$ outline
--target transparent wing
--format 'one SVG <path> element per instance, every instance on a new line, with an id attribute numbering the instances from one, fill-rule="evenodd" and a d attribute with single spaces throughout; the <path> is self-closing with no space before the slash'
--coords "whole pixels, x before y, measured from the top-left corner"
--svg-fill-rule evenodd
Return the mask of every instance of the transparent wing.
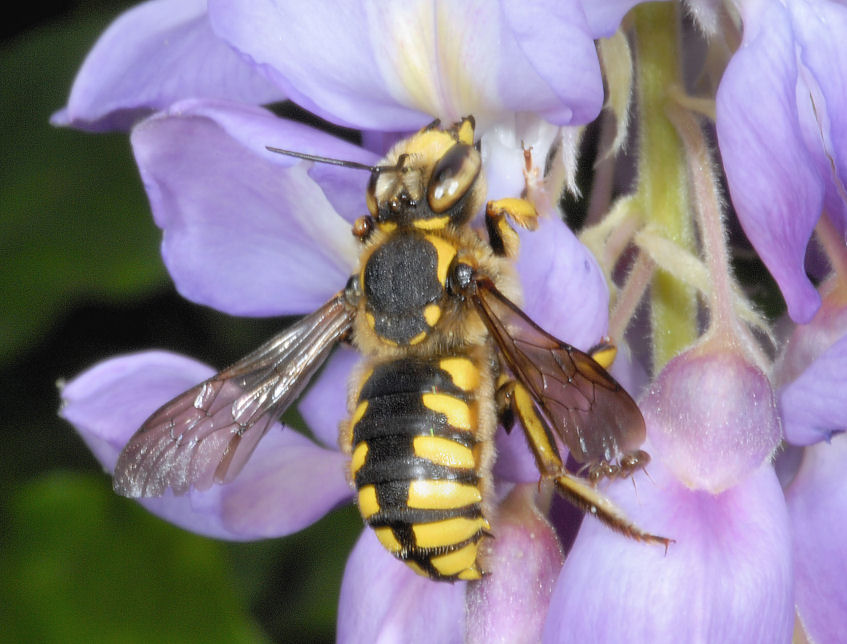
<path id="1" fill-rule="evenodd" d="M 133 498 L 159 496 L 168 488 L 180 495 L 192 488 L 203 490 L 214 484 L 231 481 L 245 464 L 259 440 L 303 389 L 337 342 L 349 332 L 355 315 L 355 306 L 349 303 L 342 292 L 313 313 L 303 318 L 252 353 L 204 382 L 178 396 L 153 413 L 133 436 L 118 457 L 113 483 L 116 492 Z"/>
<path id="2" fill-rule="evenodd" d="M 528 389 L 539 409 L 564 442 L 575 459 L 581 463 L 618 462 L 623 455 L 635 452 L 645 439 L 646 432 L 644 420 L 635 401 L 593 358 L 542 330 L 521 310 L 498 291 L 489 280 L 479 280 L 472 298 L 480 315 L 494 339 L 514 377 Z"/>

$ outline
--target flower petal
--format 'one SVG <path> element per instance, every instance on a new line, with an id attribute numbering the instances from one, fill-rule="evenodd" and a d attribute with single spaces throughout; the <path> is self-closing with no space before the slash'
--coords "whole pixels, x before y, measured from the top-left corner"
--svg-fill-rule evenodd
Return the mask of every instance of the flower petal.
<path id="1" fill-rule="evenodd" d="M 837 341 L 825 351 L 795 380 L 780 392 L 779 403 L 786 439 L 796 445 L 807 445 L 823 440 L 829 440 L 833 433 L 847 431 L 847 398 L 844 394 L 844 388 L 847 381 L 847 335 Z"/>
<path id="2" fill-rule="evenodd" d="M 307 175 L 307 165 L 293 158 L 269 153 L 263 147 L 269 144 L 347 159 L 364 153 L 360 149 L 307 127 L 282 120 L 259 108 L 211 101 L 186 101 L 141 123 L 132 133 L 133 148 L 157 223 L 164 231 L 162 255 L 180 293 L 189 299 L 235 315 L 273 315 L 303 313 L 318 307 L 344 286 L 356 262 L 358 248 L 347 224 L 330 205 L 321 188 Z M 336 174 L 335 181 L 346 180 L 363 186 L 367 179 L 359 173 Z M 360 200 L 364 209 L 364 189 Z"/>
<path id="3" fill-rule="evenodd" d="M 339 451 L 319 448 L 303 436 L 292 430 L 278 431 L 272 429 L 262 440 L 262 451 L 257 450 L 239 476 L 222 490 L 221 509 L 222 518 L 227 528 L 251 538 L 266 538 L 282 536 L 296 532 L 316 521 L 333 509 L 352 500 L 352 491 L 345 475 L 348 457 Z"/>
<path id="4" fill-rule="evenodd" d="M 736 485 L 771 456 L 782 438 L 774 397 L 769 381 L 761 371 L 731 350 L 716 351 L 695 347 L 670 361 L 652 384 L 646 398 L 641 405 L 655 451 L 653 455 L 664 463 L 680 481 L 692 488 L 717 493 Z"/>
<path id="5" fill-rule="evenodd" d="M 465 642 L 539 642 L 554 584 L 564 559 L 555 531 L 535 505 L 537 484 L 533 483 L 515 487 L 498 508 L 491 551 L 485 563 L 490 574 L 477 583 L 469 584 L 467 596 L 468 616 Z"/>
<path id="6" fill-rule="evenodd" d="M 111 472 L 114 468 L 119 453 L 131 436 L 156 407 L 183 391 L 212 376 L 215 372 L 212 368 L 186 357 L 161 351 L 150 351 L 106 360 L 87 370 L 61 388 L 62 405 L 60 415 L 74 425 L 97 459 Z"/>
<path id="7" fill-rule="evenodd" d="M 66 108 L 54 115 L 52 123 L 97 131 L 128 128 L 143 116 L 183 98 L 196 97 L 223 98 L 258 104 L 283 100 L 283 94 L 256 71 L 223 41 L 213 34 L 207 19 L 205 0 L 158 0 L 140 4 L 118 17 L 102 35 L 88 55 L 75 80 Z"/>
<path id="8" fill-rule="evenodd" d="M 300 401 L 298 409 L 316 438 L 326 445 L 334 447 L 338 445 L 340 424 L 348 419 L 347 397 L 355 367 L 361 360 L 360 354 L 354 350 L 341 345 L 329 359 L 321 372 Z"/>
<path id="9" fill-rule="evenodd" d="M 594 39 L 611 36 L 618 28 L 624 15 L 633 7 L 645 0 L 604 0 L 600 2 L 593 0 L 580 0 L 583 9 L 592 35 Z"/>
<path id="10" fill-rule="evenodd" d="M 538 231 L 520 231 L 521 253 L 517 261 L 517 267 L 524 293 L 524 309 L 537 324 L 553 335 L 583 350 L 587 350 L 604 336 L 608 327 L 608 289 L 602 273 L 594 257 L 564 223 L 550 216 L 540 218 Z"/>
<path id="11" fill-rule="evenodd" d="M 540 477 L 539 471 L 534 457 L 528 445 L 519 421 L 516 421 L 515 427 L 508 433 L 500 426 L 495 436 L 496 452 L 496 460 L 494 466 L 494 474 L 496 479 L 510 482 L 523 483 L 537 483 Z"/>
<path id="12" fill-rule="evenodd" d="M 462 642 L 465 618 L 465 588 L 468 582 L 437 583 L 418 575 L 407 566 L 389 554 L 379 542 L 371 529 L 365 529 L 348 560 L 342 583 L 337 626 L 337 639 L 339 643 L 356 642 Z"/>
<path id="13" fill-rule="evenodd" d="M 800 112 L 809 117 L 804 130 L 808 147 L 815 154 L 819 176 L 825 187 L 825 207 L 843 236 L 847 235 L 847 195 L 844 190 L 847 179 L 847 117 L 847 79 L 844 74 L 832 72 L 847 68 L 847 51 L 842 34 L 847 33 L 847 8 L 843 4 L 826 0 L 787 3 L 799 49 L 799 59 L 803 66 L 801 70 L 801 89 L 803 93 L 798 92 L 798 101 L 804 102 L 810 109 Z"/>
<path id="14" fill-rule="evenodd" d="M 582 7 L 577 0 L 501 0 L 500 6 L 506 17 L 506 21 L 520 48 L 532 67 L 567 108 L 549 112 L 538 109 L 532 109 L 550 122 L 562 125 L 588 123 L 596 118 L 602 107 L 604 94 L 599 61 L 591 32 Z M 523 89 L 515 85 L 532 77 L 511 76 L 508 82 L 509 91 L 520 95 L 520 100 L 510 101 L 511 111 L 518 112 L 526 110 L 526 96 L 534 92 L 535 79 Z M 562 73 L 561 60 L 568 60 L 567 74 Z"/>
<path id="15" fill-rule="evenodd" d="M 732 200 L 746 234 L 779 285 L 787 304 L 790 316 L 797 322 L 808 322 L 820 304 L 820 297 L 805 274 L 804 259 L 807 245 L 823 204 L 824 190 L 814 159 L 803 138 L 798 111 L 797 89 L 799 72 L 795 56 L 796 45 L 787 11 L 781 3 L 748 3 L 742 3 L 744 19 L 743 44 L 730 61 L 717 92 L 717 134 Z M 800 104 L 802 109 L 812 109 L 807 101 Z"/>
<path id="16" fill-rule="evenodd" d="M 520 194 L 527 188 L 525 150 L 530 149 L 534 167 L 543 166 L 554 144 L 558 145 L 559 134 L 563 129 L 553 125 L 533 114 L 520 113 L 512 115 L 499 121 L 481 133 L 481 150 L 487 186 L 487 199 L 496 199 L 514 197 Z"/>
<path id="17" fill-rule="evenodd" d="M 833 437 L 831 444 L 820 443 L 805 449 L 800 470 L 786 493 L 793 535 L 796 583 L 795 601 L 800 619 L 812 642 L 836 642 L 843 638 L 843 626 L 847 608 L 847 543 L 843 537 L 847 528 L 847 488 L 844 484 L 844 473 L 847 466 L 847 434 Z"/>
<path id="18" fill-rule="evenodd" d="M 615 481 L 606 492 L 644 529 L 676 539 L 667 549 L 630 540 L 587 518 L 567 558 L 552 597 L 543 639 L 544 643 L 582 641 L 616 642 L 624 632 L 627 640 L 637 642 L 693 641 L 738 643 L 755 642 L 787 642 L 791 637 L 794 613 L 792 587 L 791 536 L 788 529 L 788 519 L 779 483 L 770 465 L 764 465 L 742 483 L 719 495 L 690 490 L 676 480 L 657 460 L 650 465 L 650 478 L 637 473 L 637 501 L 629 481 Z"/>
<path id="19" fill-rule="evenodd" d="M 364 204 L 364 197 L 368 175 L 360 170 L 319 163 L 315 163 L 309 171 L 309 177 L 319 185 L 324 195 L 333 209 L 345 220 L 352 223 L 359 217 L 368 213 Z M 359 163 L 377 164 L 380 159 L 374 155 L 372 158 L 362 159 L 364 150 L 357 154 Z"/>
<path id="20" fill-rule="evenodd" d="M 350 497 L 350 491 L 344 476 L 343 455 L 319 448 L 292 430 L 282 431 L 276 424 L 261 442 L 237 479 L 227 486 L 215 486 L 204 492 L 193 491 L 177 497 L 168 492 L 164 497 L 140 500 L 149 511 L 190 531 L 222 539 L 243 540 L 282 535 L 301 529 Z M 62 391 L 63 403 L 62 416 L 72 423 L 107 471 L 112 472 L 120 451 L 142 422 L 164 402 L 212 375 L 213 369 L 184 357 L 164 352 L 154 351 L 115 358 L 96 365 L 67 384 Z"/>
<path id="21" fill-rule="evenodd" d="M 494 121 L 501 115 L 517 111 L 533 111 L 556 123 L 584 122 L 594 117 L 601 107 L 602 95 L 598 63 L 590 34 L 573 24 L 582 15 L 575 3 L 548 16 L 530 32 L 514 11 L 509 24 L 499 6 L 481 0 L 459 3 L 419 1 L 399 3 L 349 3 L 341 5 L 313 4 L 305 12 L 298 3 L 266 0 L 209 1 L 210 18 L 217 33 L 257 63 L 300 105 L 334 122 L 367 129 L 411 131 L 436 116 L 450 123 L 472 112 L 480 123 Z M 550 84 L 562 55 L 568 56 L 569 78 L 578 79 L 570 88 L 555 74 L 555 84 Z M 539 65 L 550 64 L 553 43 L 558 54 L 554 68 L 541 71 Z"/>
<path id="22" fill-rule="evenodd" d="M 537 231 L 519 229 L 520 251 L 516 266 L 523 293 L 522 308 L 533 320 L 548 332 L 573 345 L 584 350 L 596 344 L 606 332 L 608 323 L 608 290 L 602 271 L 591 253 L 563 222 L 557 205 L 558 195 L 549 195 L 541 177 L 537 177 L 553 145 L 560 145 L 560 128 L 552 126 L 535 116 L 519 115 L 488 130 L 482 137 L 482 149 L 489 199 L 513 197 L 527 190 L 539 214 Z M 533 168 L 525 178 L 524 146 L 532 150 Z"/>

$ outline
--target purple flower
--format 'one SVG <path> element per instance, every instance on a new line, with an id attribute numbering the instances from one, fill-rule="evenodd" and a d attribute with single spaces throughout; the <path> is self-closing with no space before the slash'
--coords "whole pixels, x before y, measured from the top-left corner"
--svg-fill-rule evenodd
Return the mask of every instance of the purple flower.
<path id="1" fill-rule="evenodd" d="M 174 72 L 174 92 L 156 103 L 140 85 L 110 103 L 101 98 L 116 88 L 96 86 L 99 65 L 106 65 L 114 39 L 107 33 L 82 71 L 71 97 L 78 100 L 55 120 L 102 129 L 123 123 L 152 107 L 160 110 L 133 126 L 131 141 L 157 224 L 163 231 L 162 256 L 180 292 L 189 299 L 238 315 L 302 314 L 314 309 L 344 285 L 356 262 L 356 247 L 349 228 L 353 218 L 365 212 L 364 189 L 367 177 L 352 170 L 306 164 L 265 151 L 266 144 L 372 164 L 375 154 L 306 127 L 281 120 L 253 103 L 263 102 L 261 95 L 216 94 Z M 541 75 L 532 66 L 551 44 L 527 29 L 526 15 L 504 5 L 504 13 L 491 12 L 482 4 L 435 12 L 429 4 L 374 13 L 363 7 L 355 12 L 286 13 L 286 5 L 251 5 L 253 12 L 212 1 L 207 15 L 194 11 L 190 33 L 218 33 L 256 70 L 303 104 L 336 122 L 391 131 L 418 127 L 436 115 L 446 119 L 473 112 L 481 125 L 490 198 L 517 194 L 523 186 L 523 143 L 541 160 L 557 139 L 558 129 L 529 110 L 558 123 L 584 122 L 597 114 L 602 96 L 598 62 L 578 4 L 561 6 L 550 30 L 573 48 L 574 79 Z M 304 526 L 351 497 L 341 454 L 335 450 L 338 423 L 346 416 L 345 394 L 354 353 L 340 349 L 300 404 L 317 443 L 290 430 L 269 432 L 234 484 L 142 501 L 149 510 L 194 531 L 223 539 L 246 539 L 284 535 Z M 106 468 L 113 470 L 119 451 L 146 416 L 167 399 L 208 376 L 212 370 L 187 359 L 157 351 L 115 358 L 87 371 L 63 388 L 63 415 L 74 424 Z M 464 630 L 463 585 L 432 584 L 393 559 L 366 530 L 350 561 L 342 594 L 339 624 L 341 638 L 404 632 L 434 633 L 432 617 L 416 608 L 427 594 L 441 633 L 460 639 Z M 568 229 L 546 211 L 537 233 L 524 234 L 518 270 L 524 288 L 525 310 L 546 328 L 585 349 L 598 340 L 606 328 L 608 292 L 599 266 Z M 523 504 L 505 502 L 499 519 L 504 527 L 493 558 L 506 570 L 481 595 L 499 600 L 475 601 L 474 624 L 496 628 L 496 605 L 510 602 L 517 585 L 546 578 L 547 589 L 512 615 L 512 629 L 526 624 L 540 632 L 561 553 L 555 532 L 532 504 L 532 493 L 522 493 Z M 537 473 L 521 436 L 500 434 L 497 481 L 537 481 Z M 400 64 L 390 49 L 399 47 L 409 56 L 463 56 L 475 65 L 457 64 L 430 78 L 442 103 L 420 102 L 431 94 L 414 95 L 417 59 Z M 366 609 L 369 594 L 348 589 L 370 578 L 356 569 L 361 565 L 394 596 L 407 596 L 408 613 L 399 602 L 380 611 Z M 442 49 L 453 41 L 436 37 L 435 23 L 449 19 L 457 26 L 472 20 L 480 39 L 457 52 Z M 154 22 L 140 20 L 156 5 L 145 5 L 121 19 L 145 42 L 161 41 Z M 420 51 L 383 37 L 385 30 L 408 23 L 410 16 L 422 27 Z M 321 41 L 321 55 L 306 23 L 281 27 L 287 21 L 313 19 L 336 38 Z M 536 566 L 508 573 L 513 552 L 525 553 Z M 141 53 L 130 63 L 142 79 L 149 70 Z M 532 517 L 537 529 L 527 533 L 521 517 Z M 290 34 L 283 48 L 275 28 Z M 368 55 L 368 60 L 353 59 L 343 51 Z M 519 105 L 528 113 L 516 118 Z"/>
<path id="2" fill-rule="evenodd" d="M 637 477 L 637 502 L 631 503 L 632 484 L 624 481 L 608 491 L 638 523 L 675 536 L 667 554 L 620 538 L 592 522 L 585 521 L 568 556 L 551 599 L 552 611 L 545 630 L 545 642 L 562 642 L 590 638 L 594 641 L 617 641 L 623 631 L 634 641 L 655 641 L 673 637 L 729 642 L 788 641 L 793 621 L 791 543 L 783 494 L 769 464 L 755 470 L 744 483 L 718 495 L 684 486 L 657 457 L 649 469 L 651 478 Z M 656 431 L 655 426 L 648 426 L 648 432 Z"/>
<path id="3" fill-rule="evenodd" d="M 594 34 L 614 32 L 628 3 L 614 3 L 603 11 L 585 10 L 576 0 L 519 2 L 504 0 L 497 9 L 482 1 L 440 5 L 421 0 L 395 7 L 390 3 L 349 3 L 343 7 L 317 4 L 306 10 L 296 2 L 173 0 L 169 2 L 147 2 L 124 14 L 106 31 L 90 53 L 73 86 L 68 106 L 54 116 L 54 123 L 97 130 L 126 127 L 146 111 L 162 109 L 181 98 L 219 98 L 260 105 L 288 97 L 324 118 L 353 127 L 386 132 L 411 131 L 437 116 L 450 123 L 472 111 L 483 128 L 495 121 L 528 110 L 556 124 L 586 123 L 598 115 L 603 99 L 602 79 L 593 43 Z M 559 66 L 551 57 L 554 52 L 569 59 L 570 72 L 566 78 L 554 73 Z M 534 29 L 540 20 L 546 24 L 543 30 Z M 474 39 L 459 37 L 472 30 Z"/>
<path id="4" fill-rule="evenodd" d="M 350 498 L 351 492 L 343 473 L 344 459 L 339 452 L 320 447 L 294 431 L 271 431 L 233 485 L 214 487 L 206 492 L 174 496 L 169 492 L 161 498 L 144 499 L 140 502 L 150 511 L 189 530 L 217 538 L 243 540 L 283 535 L 299 530 L 321 517 L 325 512 Z M 63 416 L 72 423 L 106 469 L 112 472 L 119 453 L 133 432 L 158 405 L 213 374 L 213 369 L 182 356 L 156 351 L 114 358 L 94 367 L 72 381 L 63 390 Z"/>
<path id="5" fill-rule="evenodd" d="M 847 515 L 847 488 L 844 484 L 844 469 L 847 462 L 847 402 L 844 395 L 844 384 L 847 380 L 847 300 L 843 279 L 831 279 L 822 286 L 822 306 L 810 323 L 794 328 L 776 365 L 774 379 L 779 385 L 779 400 L 787 442 L 804 447 L 790 449 L 783 459 L 789 468 L 784 475 L 789 515 L 793 534 L 793 553 L 796 571 L 796 600 L 798 617 L 804 628 L 816 641 L 837 641 L 840 636 L 839 624 L 847 610 L 847 594 L 843 582 L 847 569 L 847 551 L 840 536 L 844 526 L 840 518 Z"/>
<path id="6" fill-rule="evenodd" d="M 312 167 L 264 151 L 264 141 L 337 157 L 369 160 L 369 153 L 303 126 L 279 120 L 263 109 L 204 101 L 185 101 L 138 124 L 131 137 L 157 224 L 163 228 L 163 257 L 181 293 L 191 299 L 230 312 L 252 315 L 298 313 L 315 308 L 341 287 L 354 268 L 355 255 L 349 215 L 365 212 L 362 174 Z M 233 485 L 143 501 L 148 509 L 191 530 L 219 538 L 244 539 L 283 535 L 307 525 L 350 497 L 341 453 L 326 447 L 337 445 L 337 427 L 346 414 L 347 381 L 356 354 L 344 349 L 331 358 L 326 370 L 301 402 L 301 411 L 323 447 L 290 430 L 269 432 Z M 90 370 L 65 386 L 63 415 L 75 425 L 106 468 L 113 469 L 119 450 L 148 415 L 164 401 L 208 376 L 212 370 L 185 358 L 158 352 L 114 358 Z M 528 235 L 519 268 L 525 287 L 526 309 L 540 321 L 586 347 L 598 339 L 605 324 L 605 286 L 598 268 L 565 226 L 548 217 L 539 232 Z M 497 474 L 511 481 L 526 478 L 531 458 L 520 435 L 500 436 L 499 448 L 505 456 Z M 400 567 L 398 582 L 447 599 L 458 592 L 417 577 L 380 548 L 381 569 Z M 553 298 L 583 302 L 580 314 L 565 315 L 544 305 Z M 334 209 L 327 196 L 330 189 L 336 198 L 346 196 L 359 206 L 343 216 Z M 342 594 L 342 622 L 360 607 L 347 604 L 363 594 Z M 559 255 L 559 248 L 572 246 L 569 255 Z M 296 505 L 284 500 L 298 496 Z M 571 284 L 563 294 L 561 284 Z"/>
<path id="7" fill-rule="evenodd" d="M 649 430 L 647 448 L 652 457 L 649 477 L 643 472 L 632 477 L 638 491 L 636 498 L 623 480 L 607 490 L 638 524 L 675 537 L 667 555 L 629 541 L 613 546 L 614 536 L 587 522 L 581 529 L 560 574 L 550 603 L 558 608 L 545 625 L 545 642 L 592 638 L 611 642 L 624 627 L 635 642 L 678 637 L 727 642 L 784 641 L 790 636 L 794 619 L 791 537 L 785 499 L 770 460 L 782 437 L 776 402 L 769 380 L 754 362 L 723 317 L 719 297 L 712 298 L 712 324 L 698 343 L 669 362 L 655 378 L 640 403 Z M 591 582 L 595 578 L 615 579 L 614 594 Z M 577 597 L 570 590 L 574 588 L 586 589 Z M 615 549 L 614 559 L 603 555 Z M 715 273 L 718 281 L 728 276 Z"/>
<path id="8" fill-rule="evenodd" d="M 286 96 L 213 33 L 208 23 L 205 0 L 172 0 L 146 2 L 124 13 L 106 30 L 88 55 L 75 81 L 66 107 L 53 116 L 52 123 L 96 131 L 127 128 L 139 119 L 156 110 L 165 108 L 178 99 L 188 96 L 227 99 L 259 104 L 282 100 Z"/>
<path id="9" fill-rule="evenodd" d="M 842 637 L 837 626 L 847 613 L 847 596 L 843 589 L 847 552 L 836 535 L 843 530 L 837 518 L 845 516 L 844 442 L 842 434 L 847 428 L 847 409 L 843 392 L 847 374 L 847 317 L 845 303 L 845 239 L 847 235 L 847 196 L 845 192 L 847 128 L 847 80 L 843 72 L 847 58 L 847 47 L 842 36 L 847 28 L 847 8 L 841 3 L 811 0 L 774 3 L 738 2 L 744 26 L 743 44 L 727 67 L 718 94 L 718 136 L 733 203 L 747 235 L 777 281 L 786 300 L 790 317 L 801 324 L 792 329 L 773 371 L 786 441 L 807 448 L 789 451 L 783 459 L 799 454 L 799 467 L 787 477 L 786 495 L 793 538 L 797 618 L 813 641 L 836 641 Z M 815 289 L 803 268 L 807 247 L 814 229 L 834 272 L 820 289 Z"/>
<path id="10" fill-rule="evenodd" d="M 725 71 L 717 95 L 717 133 L 732 200 L 745 231 L 782 290 L 792 319 L 801 323 L 809 322 L 820 304 L 820 297 L 804 271 L 804 259 L 811 234 L 822 212 L 830 218 L 843 239 L 847 231 L 847 205 L 844 188 L 847 177 L 847 123 L 843 116 L 847 107 L 847 78 L 839 71 L 847 68 L 847 52 L 842 35 L 847 32 L 847 6 L 828 0 L 791 0 L 784 2 L 763 2 L 756 0 L 738 0 L 743 23 L 743 41 Z"/>
<path id="11" fill-rule="evenodd" d="M 847 305 L 845 301 L 844 285 L 837 279 L 830 279 L 822 288 L 823 304 L 809 324 L 796 326 L 789 337 L 775 367 L 774 380 L 780 391 L 780 403 L 786 439 L 792 444 L 804 446 L 830 439 L 834 433 L 847 429 L 847 401 L 841 393 L 842 384 L 847 380 Z"/>
<path id="12" fill-rule="evenodd" d="M 118 19 L 89 55 L 57 123 L 96 130 L 132 126 L 133 148 L 156 223 L 164 232 L 161 253 L 180 293 L 189 299 L 237 315 L 307 314 L 338 291 L 357 264 L 350 223 L 365 211 L 363 173 L 270 154 L 265 145 L 373 164 L 388 143 L 438 117 L 449 123 L 467 114 L 476 116 L 490 198 L 515 196 L 525 187 L 522 146 L 531 146 L 534 162 L 547 161 L 549 174 L 529 176 L 528 194 L 545 216 L 537 233 L 522 233 L 518 266 L 525 311 L 544 328 L 582 349 L 595 343 L 609 325 L 623 349 L 613 370 L 636 393 L 647 423 L 650 469 L 600 486 L 644 530 L 674 538 L 667 550 L 624 539 L 591 519 L 574 536 L 574 520 L 537 489 L 538 470 L 519 432 L 497 434 L 497 510 L 491 576 L 471 584 L 437 584 L 414 574 L 365 531 L 351 554 L 341 589 L 339 640 L 427 639 L 432 641 L 617 641 L 623 631 L 633 640 L 788 641 L 796 615 L 805 632 L 820 642 L 838 638 L 832 624 L 844 622 L 847 554 L 831 525 L 845 515 L 843 383 L 847 377 L 846 229 L 843 152 L 846 49 L 836 27 L 846 21 L 843 6 L 823 0 L 738 1 L 744 34 L 740 49 L 729 59 L 717 93 L 717 134 L 733 207 L 788 303 L 790 340 L 779 340 L 780 358 L 772 363 L 747 326 L 774 336 L 732 278 L 718 181 L 700 126 L 684 108 L 687 97 L 639 118 L 669 121 L 680 137 L 639 151 L 633 192 L 614 204 L 599 179 L 592 196 L 609 207 L 602 221 L 585 234 L 602 263 L 558 220 L 556 202 L 564 184 L 573 185 L 579 136 L 573 128 L 596 117 L 604 89 L 593 39 L 613 35 L 633 2 L 382 3 L 376 1 L 306 8 L 295 2 L 147 3 Z M 347 415 L 346 382 L 357 357 L 340 348 L 298 404 L 316 440 L 273 427 L 233 484 L 142 501 L 150 510 L 188 529 L 227 540 L 282 536 L 307 525 L 352 497 L 337 448 L 337 425 Z M 157 351 L 110 359 L 63 388 L 64 411 L 102 463 L 111 471 L 121 448 L 151 411 L 213 372 L 189 359 Z M 646 25 L 675 25 L 673 4 L 636 8 L 634 55 L 619 39 L 618 49 L 601 47 L 610 94 L 629 95 L 652 43 L 668 36 Z M 650 310 L 668 282 L 652 282 L 657 265 L 680 283 L 670 298 L 679 316 L 656 317 L 651 310 L 648 343 L 633 337 L 633 356 L 647 355 L 660 337 L 687 337 L 687 348 L 651 369 L 631 356 L 621 339 L 640 302 Z M 363 130 L 362 148 L 280 118 L 260 106 L 286 97 L 327 120 Z M 805 249 L 815 226 L 833 275 L 817 290 L 804 274 Z M 714 2 L 689 0 L 691 12 L 716 43 L 729 18 Z M 796 469 L 778 477 L 771 461 L 782 438 L 806 448 Z M 657 168 L 683 163 L 684 186 L 653 185 Z M 652 79 L 678 80 L 670 58 L 655 58 Z M 669 213 L 691 225 L 687 234 L 669 235 L 663 228 Z M 657 191 L 669 196 L 658 214 L 644 211 Z M 699 328 L 695 289 L 701 294 L 707 324 Z M 617 304 L 610 326 L 607 309 L 610 283 Z"/>
<path id="13" fill-rule="evenodd" d="M 798 619 L 807 633 L 818 642 L 836 642 L 843 637 L 842 623 L 847 610 L 847 592 L 844 586 L 844 579 L 847 572 L 847 550 L 844 543 L 844 518 L 847 514 L 847 487 L 844 483 L 845 464 L 847 460 L 847 435 L 842 432 L 829 443 L 820 443 L 804 449 L 800 466 L 786 491 L 790 523 L 793 537 L 793 553 L 795 573 L 795 600 Z"/>

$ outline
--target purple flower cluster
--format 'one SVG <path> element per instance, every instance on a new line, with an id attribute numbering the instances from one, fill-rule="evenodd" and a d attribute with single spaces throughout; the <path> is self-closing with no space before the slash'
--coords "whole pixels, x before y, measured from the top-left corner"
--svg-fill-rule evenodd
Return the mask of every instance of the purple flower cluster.
<path id="1" fill-rule="evenodd" d="M 847 616 L 847 548 L 845 544 L 847 436 L 847 99 L 847 7 L 832 0 L 738 0 L 732 5 L 690 0 L 687 7 L 714 46 L 742 36 L 724 62 L 715 95 L 717 140 L 732 204 L 749 240 L 778 283 L 789 309 L 772 360 L 749 329 L 751 308 L 733 281 L 726 253 L 718 183 L 697 148 L 699 127 L 686 129 L 686 118 L 674 118 L 692 184 L 689 216 L 698 222 L 702 260 L 674 263 L 650 246 L 651 261 L 661 268 L 683 266 L 677 277 L 702 293 L 709 320 L 696 343 L 649 374 L 645 365 L 621 355 L 614 373 L 639 399 L 648 427 L 649 470 L 602 488 L 643 528 L 675 539 L 668 552 L 623 538 L 594 521 L 585 521 L 566 554 L 556 505 L 537 493 L 538 472 L 520 434 L 498 432 L 495 475 L 500 495 L 491 575 L 475 583 L 439 584 L 418 576 L 388 554 L 366 529 L 347 563 L 339 605 L 338 641 L 619 641 L 772 641 L 789 641 L 796 624 L 815 642 L 839 641 Z M 599 116 L 605 90 L 595 40 L 613 35 L 635 2 L 577 0 L 305 3 L 280 0 L 152 0 L 118 17 L 92 49 L 54 123 L 94 131 L 130 128 L 133 151 L 162 237 L 162 257 L 182 296 L 231 314 L 253 316 L 302 314 L 314 310 L 345 284 L 358 259 L 350 223 L 365 211 L 363 173 L 270 154 L 265 145 L 374 164 L 388 142 L 437 118 L 448 124 L 470 113 L 477 119 L 490 198 L 518 195 L 524 187 L 522 145 L 553 169 L 530 193 L 543 215 L 539 232 L 522 233 L 518 267 L 526 312 L 548 331 L 581 348 L 593 345 L 609 329 L 609 285 L 622 303 L 633 278 L 619 292 L 611 273 L 562 222 L 555 203 L 564 185 L 572 183 L 579 127 Z M 280 536 L 302 529 L 351 497 L 336 432 L 346 413 L 346 380 L 357 356 L 341 348 L 298 405 L 317 442 L 292 431 L 270 430 L 236 481 L 204 491 L 141 501 L 152 512 L 197 533 L 235 541 Z M 106 468 L 113 469 L 119 452 L 144 419 L 162 403 L 212 374 L 212 369 L 180 355 L 150 352 L 113 358 L 81 374 L 63 389 L 63 412 Z M 279 118 L 261 106 L 287 99 L 331 122 L 363 131 L 363 148 L 306 126 Z M 804 268 L 813 231 L 828 265 L 814 284 Z M 636 256 L 648 247 L 635 226 L 626 241 Z M 619 58 L 603 58 L 608 85 Z M 783 453 L 797 456 L 794 468 L 782 467 Z M 632 355 L 648 353 L 634 343 Z"/>

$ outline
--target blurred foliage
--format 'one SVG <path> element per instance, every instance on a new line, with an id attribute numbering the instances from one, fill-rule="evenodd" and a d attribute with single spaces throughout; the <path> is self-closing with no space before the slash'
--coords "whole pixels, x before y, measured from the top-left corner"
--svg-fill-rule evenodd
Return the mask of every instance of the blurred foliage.
<path id="1" fill-rule="evenodd" d="M 0 383 L 3 405 L 0 468 L 0 640 L 53 642 L 216 641 L 332 642 L 342 568 L 362 524 L 354 508 L 337 511 L 306 530 L 284 539 L 238 544 L 221 543 L 186 533 L 148 514 L 135 503 L 113 495 L 107 478 L 69 425 L 58 418 L 57 379 L 73 377 L 96 362 L 114 354 L 157 347 L 178 351 L 221 367 L 248 352 L 286 323 L 279 320 L 238 320 L 186 302 L 174 292 L 159 255 L 160 233 L 153 223 L 125 133 L 94 135 L 49 126 L 49 116 L 64 105 L 75 74 L 99 34 L 129 2 L 88 1 L 27 4 L 22 19 L 6 25 L 0 50 L 0 155 L 0 267 Z"/>
<path id="2" fill-rule="evenodd" d="M 120 133 L 96 137 L 49 126 L 50 115 L 64 104 L 74 73 L 107 21 L 103 17 L 72 16 L 35 29 L 5 44 L 2 51 L 0 108 L 4 116 L 0 123 L 5 161 L 0 167 L 0 236 L 3 258 L 0 285 L 4 303 L 0 326 L 0 358 L 7 358 L 15 351 L 31 346 L 76 296 L 89 295 L 101 298 L 146 294 L 165 282 L 166 274 L 157 252 L 158 231 L 151 224 L 148 207 L 137 172 L 132 164 L 127 135 Z"/>
<path id="3" fill-rule="evenodd" d="M 3 619 L 5 635 L 12 641 L 60 642 L 70 639 L 91 642 L 210 641 L 246 642 L 261 641 L 261 634 L 246 616 L 244 598 L 238 599 L 226 562 L 222 545 L 183 531 L 164 522 L 147 520 L 141 507 L 116 497 L 104 482 L 95 476 L 55 471 L 21 488 L 12 497 L 9 513 L 11 533 L 2 554 L 2 604 L 10 614 Z"/>

